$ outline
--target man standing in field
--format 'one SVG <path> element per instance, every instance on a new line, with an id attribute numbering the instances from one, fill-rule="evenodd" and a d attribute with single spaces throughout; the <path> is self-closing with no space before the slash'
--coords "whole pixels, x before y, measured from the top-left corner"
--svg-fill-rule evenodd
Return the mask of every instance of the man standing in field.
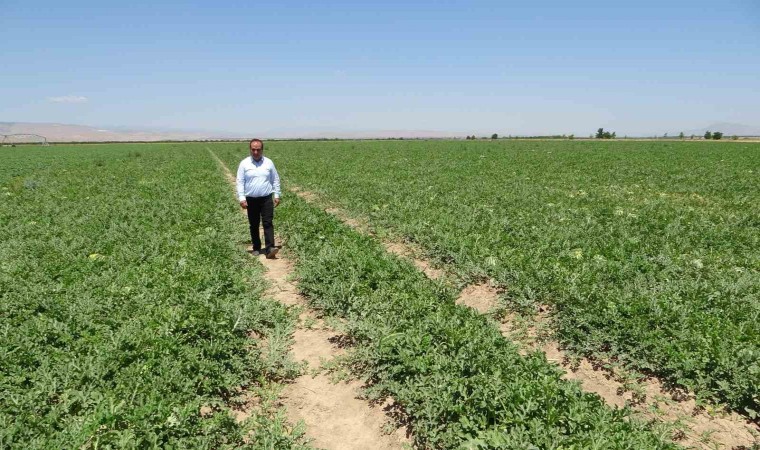
<path id="1" fill-rule="evenodd" d="M 260 139 L 252 139 L 249 144 L 251 156 L 244 159 L 240 162 L 237 173 L 237 189 L 238 199 L 242 208 L 247 210 L 253 249 L 253 255 L 257 256 L 263 253 L 268 259 L 273 259 L 278 251 L 274 241 L 274 230 L 273 225 L 274 207 L 279 206 L 281 193 L 279 176 L 273 163 L 270 159 L 263 156 L 264 144 Z M 264 251 L 262 252 L 262 245 L 259 232 L 259 223 L 263 223 L 265 243 Z"/>

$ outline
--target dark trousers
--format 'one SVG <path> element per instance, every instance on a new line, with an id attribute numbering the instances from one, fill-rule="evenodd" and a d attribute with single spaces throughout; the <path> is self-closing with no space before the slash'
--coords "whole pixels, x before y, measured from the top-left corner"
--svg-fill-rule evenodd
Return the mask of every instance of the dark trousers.
<path id="1" fill-rule="evenodd" d="M 247 207 L 247 212 L 250 228 L 250 232 L 254 251 L 261 251 L 262 247 L 259 231 L 259 224 L 263 223 L 265 242 L 265 250 L 268 251 L 275 246 L 273 222 L 274 208 L 273 195 L 263 197 L 246 197 Z"/>

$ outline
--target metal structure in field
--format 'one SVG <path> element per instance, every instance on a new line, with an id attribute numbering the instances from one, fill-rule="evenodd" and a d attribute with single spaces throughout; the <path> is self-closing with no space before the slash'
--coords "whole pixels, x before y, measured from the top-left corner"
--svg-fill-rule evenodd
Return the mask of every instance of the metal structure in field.
<path id="1" fill-rule="evenodd" d="M 0 141 L 0 145 L 5 146 L 10 146 L 18 144 L 38 144 L 44 146 L 48 146 L 49 144 L 46 137 L 41 135 L 33 134 L 7 134 L 2 136 L 2 140 Z"/>

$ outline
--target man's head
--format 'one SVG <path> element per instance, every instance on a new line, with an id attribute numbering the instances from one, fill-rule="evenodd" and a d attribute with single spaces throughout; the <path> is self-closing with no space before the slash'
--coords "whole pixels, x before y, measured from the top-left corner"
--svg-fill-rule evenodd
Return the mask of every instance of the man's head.
<path id="1" fill-rule="evenodd" d="M 258 162 L 263 156 L 264 146 L 264 142 L 259 139 L 252 139 L 249 144 L 250 153 L 252 158 Z"/>

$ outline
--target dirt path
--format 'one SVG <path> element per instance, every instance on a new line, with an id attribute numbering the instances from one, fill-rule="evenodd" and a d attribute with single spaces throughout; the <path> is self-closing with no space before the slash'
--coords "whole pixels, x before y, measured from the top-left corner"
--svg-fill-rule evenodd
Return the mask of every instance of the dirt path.
<path id="1" fill-rule="evenodd" d="M 380 240 L 386 251 L 409 260 L 430 279 L 444 280 L 448 277 L 445 271 L 434 267 L 429 261 L 416 257 L 419 251 L 412 246 L 401 242 L 391 242 Z M 334 215 L 347 225 L 361 233 L 373 235 L 375 234 L 368 223 L 366 221 L 354 218 L 341 209 L 332 207 L 327 207 L 324 212 Z M 318 203 L 319 200 L 316 194 L 299 188 L 295 186 L 289 189 L 301 198 L 311 203 Z"/>
<path id="2" fill-rule="evenodd" d="M 315 446 L 328 449 L 399 449 L 407 442 L 404 430 L 399 429 L 391 435 L 383 434 L 383 430 L 390 422 L 381 407 L 372 407 L 364 400 L 356 398 L 362 384 L 356 381 L 332 383 L 325 372 L 320 370 L 321 364 L 341 354 L 342 350 L 336 344 L 340 335 L 326 325 L 323 320 L 305 308 L 306 302 L 289 279 L 292 273 L 292 263 L 285 254 L 282 258 L 261 260 L 267 268 L 267 278 L 272 284 L 269 294 L 285 305 L 305 307 L 300 317 L 298 327 L 294 334 L 293 354 L 296 361 L 305 361 L 307 365 L 306 373 L 285 387 L 281 400 L 287 409 L 289 418 L 293 421 L 303 420 L 307 426 L 307 435 L 312 439 Z"/>
<path id="3" fill-rule="evenodd" d="M 405 429 L 399 428 L 389 434 L 383 431 L 389 428 L 393 429 L 392 423 L 381 406 L 370 406 L 368 402 L 357 397 L 362 384 L 357 381 L 341 381 L 334 383 L 321 368 L 322 364 L 340 355 L 342 351 L 335 343 L 340 335 L 325 324 L 323 320 L 308 309 L 306 299 L 301 296 L 292 280 L 293 264 L 285 250 L 278 259 L 259 258 L 267 270 L 267 278 L 272 285 L 267 294 L 285 305 L 302 309 L 296 331 L 294 333 L 292 350 L 295 361 L 305 361 L 306 367 L 304 374 L 285 386 L 280 399 L 286 409 L 290 421 L 294 423 L 302 420 L 306 425 L 306 434 L 317 448 L 341 450 L 356 449 L 400 449 L 411 445 Z M 234 187 L 235 177 L 211 149 L 207 149 L 223 170 L 228 180 Z"/>
<path id="4" fill-rule="evenodd" d="M 532 321 L 522 320 L 513 315 L 508 315 L 502 319 L 499 328 L 505 337 L 520 345 L 523 353 L 538 350 L 543 351 L 547 358 L 565 369 L 564 379 L 577 380 L 585 391 L 598 394 L 608 405 L 622 407 L 628 404 L 632 405 L 637 415 L 645 420 L 655 420 L 673 425 L 673 439 L 686 447 L 712 449 L 747 449 L 760 442 L 760 428 L 739 415 L 715 409 L 698 407 L 693 395 L 669 392 L 658 379 L 636 380 L 625 380 L 624 374 L 603 369 L 584 358 L 573 361 L 556 343 L 546 338 L 550 328 L 548 306 L 543 306 Z M 483 314 L 494 315 L 500 308 L 498 299 L 500 291 L 493 281 L 465 286 L 457 300 L 457 304 L 472 308 Z M 432 263 L 418 257 L 420 252 L 401 242 L 381 242 L 387 251 L 408 259 L 431 279 L 448 280 L 455 278 L 441 269 L 434 268 Z M 367 221 L 350 217 L 348 213 L 338 208 L 330 207 L 325 211 L 336 216 L 347 225 L 363 233 L 375 235 Z M 315 193 L 294 187 L 293 192 L 308 202 L 319 205 L 321 200 Z"/>

